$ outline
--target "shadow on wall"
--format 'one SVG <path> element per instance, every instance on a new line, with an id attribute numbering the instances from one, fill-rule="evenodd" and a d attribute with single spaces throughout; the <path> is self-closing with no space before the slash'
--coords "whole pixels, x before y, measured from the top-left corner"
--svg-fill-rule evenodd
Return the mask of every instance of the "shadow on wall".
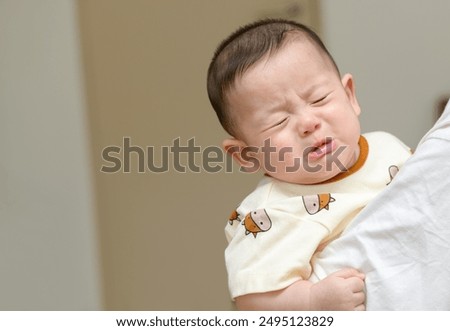
<path id="1" fill-rule="evenodd" d="M 436 111 L 436 120 L 441 116 L 446 106 L 450 99 L 450 96 L 444 96 L 437 102 Z"/>

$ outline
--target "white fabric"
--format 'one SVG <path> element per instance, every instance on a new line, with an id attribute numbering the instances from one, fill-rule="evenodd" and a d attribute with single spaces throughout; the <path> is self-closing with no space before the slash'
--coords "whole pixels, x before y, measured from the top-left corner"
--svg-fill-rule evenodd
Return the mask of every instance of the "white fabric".
<path id="1" fill-rule="evenodd" d="M 349 226 L 341 237 L 329 244 L 325 249 L 313 262 L 314 274 L 310 279 L 315 280 L 323 278 L 332 272 L 349 266 L 359 269 L 366 274 L 367 310 L 450 310 L 450 106 L 449 103 L 440 119 L 421 141 L 417 149 L 385 191 L 372 201 L 367 206 Z"/>

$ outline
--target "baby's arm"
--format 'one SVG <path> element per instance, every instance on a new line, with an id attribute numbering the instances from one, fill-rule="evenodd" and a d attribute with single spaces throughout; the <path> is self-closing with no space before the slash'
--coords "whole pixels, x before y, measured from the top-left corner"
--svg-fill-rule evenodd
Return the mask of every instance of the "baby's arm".
<path id="1" fill-rule="evenodd" d="M 354 269 L 342 269 L 315 283 L 305 280 L 299 280 L 288 287 L 281 290 L 271 292 L 248 294 L 236 298 L 236 305 L 239 310 L 344 310 L 365 310 L 364 275 Z"/>

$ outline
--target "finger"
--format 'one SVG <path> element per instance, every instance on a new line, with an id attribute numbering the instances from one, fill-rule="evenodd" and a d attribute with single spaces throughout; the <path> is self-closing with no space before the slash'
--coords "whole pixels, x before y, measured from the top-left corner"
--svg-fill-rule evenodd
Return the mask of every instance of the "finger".
<path id="1" fill-rule="evenodd" d="M 353 293 L 353 301 L 355 305 L 357 305 L 364 304 L 365 302 L 366 297 L 364 292 Z"/>
<path id="2" fill-rule="evenodd" d="M 361 279 L 364 279 L 365 275 L 357 270 L 353 268 L 346 268 L 335 272 L 333 275 L 339 277 L 346 279 L 347 278 L 353 277 L 357 277 Z"/>
<path id="3" fill-rule="evenodd" d="M 351 290 L 353 293 L 362 292 L 363 292 L 365 288 L 365 284 L 364 281 L 357 277 L 346 278 L 347 285 Z"/>
<path id="4" fill-rule="evenodd" d="M 366 309 L 365 305 L 363 304 L 359 305 L 354 308 L 354 311 L 365 311 Z"/>

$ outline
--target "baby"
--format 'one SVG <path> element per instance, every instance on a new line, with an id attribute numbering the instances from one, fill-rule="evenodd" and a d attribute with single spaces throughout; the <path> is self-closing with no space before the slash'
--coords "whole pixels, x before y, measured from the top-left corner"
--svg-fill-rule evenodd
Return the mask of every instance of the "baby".
<path id="1" fill-rule="evenodd" d="M 303 24 L 285 20 L 262 20 L 241 28 L 220 44 L 209 67 L 207 87 L 210 100 L 223 127 L 232 136 L 223 142 L 223 148 L 245 169 L 253 171 L 259 168 L 265 175 L 256 188 L 233 212 L 226 227 L 226 234 L 229 244 L 225 253 L 230 292 L 239 309 L 274 310 L 365 310 L 364 275 L 351 268 L 338 271 L 315 283 L 308 280 L 311 274 L 311 260 L 331 241 L 339 236 L 345 228 L 367 203 L 389 184 L 398 170 L 410 156 L 410 150 L 396 138 L 387 133 L 377 132 L 361 135 L 359 117 L 361 110 L 356 97 L 353 77 L 349 73 L 341 76 L 336 64 L 318 36 Z"/>

